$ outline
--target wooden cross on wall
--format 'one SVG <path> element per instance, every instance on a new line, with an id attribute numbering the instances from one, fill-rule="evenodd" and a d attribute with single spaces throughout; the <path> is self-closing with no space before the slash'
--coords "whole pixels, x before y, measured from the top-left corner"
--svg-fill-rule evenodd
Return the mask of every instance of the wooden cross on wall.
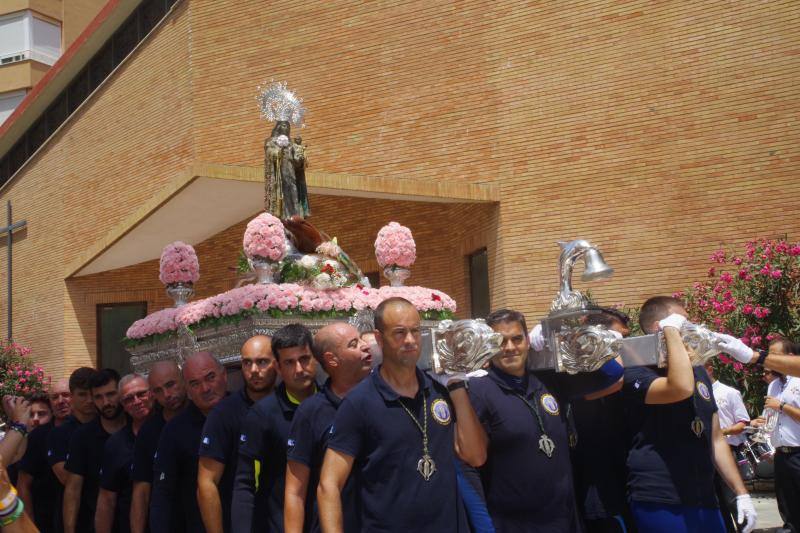
<path id="1" fill-rule="evenodd" d="M 27 224 L 25 220 L 13 223 L 11 200 L 7 202 L 7 226 L 0 229 L 0 235 L 6 234 L 7 238 L 7 339 L 12 340 L 12 256 L 13 232 L 25 228 Z"/>

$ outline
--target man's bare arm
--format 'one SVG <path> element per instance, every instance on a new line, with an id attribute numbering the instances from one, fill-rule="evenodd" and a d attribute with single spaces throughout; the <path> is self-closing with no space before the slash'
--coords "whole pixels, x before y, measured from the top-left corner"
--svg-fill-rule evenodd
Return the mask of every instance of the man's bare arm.
<path id="1" fill-rule="evenodd" d="M 113 525 L 115 510 L 117 502 L 117 493 L 101 488 L 98 493 L 95 517 L 95 529 L 96 533 L 111 533 Z"/>
<path id="2" fill-rule="evenodd" d="M 148 511 L 151 487 L 150 482 L 133 482 L 132 496 L 130 514 L 130 519 L 131 533 L 145 533 L 148 521 Z"/>
<path id="3" fill-rule="evenodd" d="M 215 460 L 208 457 L 200 457 L 198 462 L 197 495 L 198 504 L 204 525 L 207 533 L 223 533 L 223 524 L 222 505 L 218 488 L 219 483 L 225 469 L 225 465 Z"/>
<path id="4" fill-rule="evenodd" d="M 64 490 L 63 501 L 63 509 L 64 533 L 76 533 L 76 526 L 82 488 L 83 482 L 83 476 L 69 472 L 67 472 L 67 478 Z"/>
<path id="5" fill-rule="evenodd" d="M 317 500 L 319 511 L 320 524 L 324 533 L 343 533 L 343 515 L 341 499 L 341 492 L 353 467 L 354 458 L 329 448 L 326 452 L 320 476 L 320 480 L 317 492 Z"/>
<path id="6" fill-rule="evenodd" d="M 287 465 L 285 483 L 284 508 L 284 527 L 285 533 L 302 533 L 304 524 L 306 495 L 307 495 L 310 472 L 309 467 L 299 462 L 288 460 Z"/>

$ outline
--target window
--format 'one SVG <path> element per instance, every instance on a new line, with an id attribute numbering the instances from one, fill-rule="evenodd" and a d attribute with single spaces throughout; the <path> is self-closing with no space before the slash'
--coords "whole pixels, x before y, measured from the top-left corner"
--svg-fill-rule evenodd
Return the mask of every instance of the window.
<path id="1" fill-rule="evenodd" d="M 487 250 L 484 248 L 468 256 L 469 267 L 471 314 L 473 318 L 484 318 L 489 314 L 490 310 L 489 274 Z"/>
<path id="2" fill-rule="evenodd" d="M 29 11 L 23 11 L 0 18 L 0 65 L 30 59 L 49 65 L 53 65 L 61 54 L 61 26 L 36 17 Z"/>
<path id="3" fill-rule="evenodd" d="M 17 91 L 13 91 L 6 93 L 0 94 L 0 125 L 4 122 L 7 117 L 11 115 L 16 108 L 23 100 L 26 94 L 26 90 L 21 90 Z"/>
<path id="4" fill-rule="evenodd" d="M 130 303 L 108 304 L 97 304 L 97 340 L 98 368 L 112 368 L 118 371 L 120 375 L 124 375 L 132 371 L 129 360 L 130 355 L 124 347 L 122 341 L 128 329 L 133 322 L 146 316 L 147 312 L 147 302 L 132 302 Z"/>
<path id="5" fill-rule="evenodd" d="M 363 275 L 370 281 L 370 286 L 374 288 L 379 288 L 381 279 L 380 273 L 376 271 L 367 272 Z"/>

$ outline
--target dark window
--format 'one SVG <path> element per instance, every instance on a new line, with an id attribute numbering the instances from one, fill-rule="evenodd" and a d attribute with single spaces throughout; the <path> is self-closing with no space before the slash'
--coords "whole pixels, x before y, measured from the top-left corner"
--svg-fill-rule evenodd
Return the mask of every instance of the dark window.
<path id="1" fill-rule="evenodd" d="M 166 10 L 166 5 L 164 0 L 147 0 L 140 6 L 140 35 L 143 36 L 147 34 L 157 23 L 163 16 Z"/>
<path id="2" fill-rule="evenodd" d="M 46 140 L 48 136 L 47 126 L 45 117 L 42 117 L 34 124 L 28 134 L 29 140 L 29 147 L 31 154 L 37 150 Z"/>
<path id="3" fill-rule="evenodd" d="M 469 265 L 471 314 L 473 318 L 481 318 L 486 317 L 490 311 L 489 277 L 488 258 L 487 250 L 485 248 L 468 256 Z"/>
<path id="4" fill-rule="evenodd" d="M 123 25 L 115 34 L 113 38 L 113 52 L 114 66 L 117 66 L 131 52 L 138 42 L 138 34 L 137 13 L 135 12 Z"/>
<path id="5" fill-rule="evenodd" d="M 68 92 L 68 108 L 70 114 L 78 108 L 88 96 L 90 91 L 89 84 L 89 69 L 85 68 L 78 76 L 69 87 Z"/>
<path id="6" fill-rule="evenodd" d="M 53 104 L 49 108 L 46 115 L 49 134 L 52 135 L 59 126 L 65 121 L 68 116 L 67 95 L 65 90 L 59 96 Z"/>
<path id="7" fill-rule="evenodd" d="M 113 59 L 111 42 L 109 41 L 92 59 L 89 66 L 90 76 L 90 90 L 93 90 L 99 86 L 106 77 L 110 74 L 113 69 Z"/>
<path id="8" fill-rule="evenodd" d="M 133 322 L 146 316 L 147 312 L 147 302 L 132 302 L 130 303 L 106 304 L 97 304 L 97 340 L 98 368 L 110 367 L 116 370 L 122 375 L 130 373 L 132 369 L 129 361 L 130 355 L 124 347 L 122 341 L 128 329 Z"/>

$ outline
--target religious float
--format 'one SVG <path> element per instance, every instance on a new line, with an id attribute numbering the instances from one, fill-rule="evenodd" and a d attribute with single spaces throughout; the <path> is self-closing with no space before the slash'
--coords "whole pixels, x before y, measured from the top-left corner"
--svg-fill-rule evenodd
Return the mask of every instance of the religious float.
<path id="1" fill-rule="evenodd" d="M 258 98 L 262 116 L 275 124 L 265 144 L 265 211 L 248 222 L 243 239 L 244 284 L 217 295 L 193 301 L 194 285 L 199 279 L 199 263 L 193 247 L 179 241 L 165 246 L 160 260 L 160 279 L 175 304 L 137 321 L 128 329 L 125 341 L 134 371 L 145 373 L 154 361 L 173 360 L 180 362 L 194 351 L 209 351 L 225 364 L 238 362 L 241 345 L 254 334 L 271 334 L 289 323 L 302 323 L 313 332 L 334 321 L 348 320 L 361 331 L 374 330 L 373 311 L 383 300 L 393 297 L 406 298 L 421 314 L 422 340 L 420 366 L 438 372 L 469 372 L 480 368 L 500 350 L 501 338 L 480 319 L 454 321 L 456 301 L 437 289 L 405 285 L 416 258 L 416 247 L 411 230 L 392 221 L 380 230 L 375 241 L 376 259 L 390 285 L 374 288 L 338 243 L 309 222 L 310 209 L 305 174 L 307 150 L 300 136 L 291 137 L 291 125 L 302 126 L 305 111 L 301 99 L 282 82 L 261 86 Z M 572 273 L 577 260 L 584 259 L 583 281 L 607 278 L 614 272 L 605 262 L 598 248 L 581 238 L 561 245 L 558 268 L 560 287 L 549 314 L 540 321 L 546 347 L 528 360 L 532 369 L 551 369 L 572 374 L 596 370 L 613 357 L 621 356 L 625 365 L 665 365 L 666 357 L 664 341 L 659 334 L 622 339 L 602 326 L 586 324 L 587 317 L 599 312 L 584 295 L 572 288 Z M 702 326 L 686 322 L 681 333 L 695 365 L 719 353 L 716 335 Z"/>

